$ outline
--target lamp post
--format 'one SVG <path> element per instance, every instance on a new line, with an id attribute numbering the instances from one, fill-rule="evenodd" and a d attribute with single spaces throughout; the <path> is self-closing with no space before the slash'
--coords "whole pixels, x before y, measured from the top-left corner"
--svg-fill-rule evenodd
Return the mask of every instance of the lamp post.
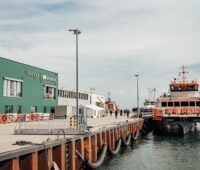
<path id="1" fill-rule="evenodd" d="M 69 29 L 69 31 L 76 35 L 76 115 L 77 125 L 76 127 L 78 130 L 79 126 L 78 128 L 79 124 L 79 120 L 78 119 L 79 113 L 78 98 L 79 100 L 78 87 L 78 35 L 82 32 L 77 28 L 75 29 Z"/>
<path id="2" fill-rule="evenodd" d="M 156 88 L 154 88 L 152 89 L 154 97 L 153 99 L 155 102 L 156 98 Z"/>
<path id="3" fill-rule="evenodd" d="M 138 81 L 139 75 L 137 73 L 135 76 L 137 80 L 137 107 L 138 117 L 139 115 L 140 110 L 139 105 L 139 85 Z"/>

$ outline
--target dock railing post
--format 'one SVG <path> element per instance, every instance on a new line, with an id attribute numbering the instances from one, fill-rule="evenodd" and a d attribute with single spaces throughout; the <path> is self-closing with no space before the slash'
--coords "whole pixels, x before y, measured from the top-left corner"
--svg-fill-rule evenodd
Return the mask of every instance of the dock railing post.
<path id="1" fill-rule="evenodd" d="M 139 84 L 138 80 L 139 76 L 137 73 L 135 76 L 137 80 L 137 117 L 141 116 L 138 114 L 140 114 L 139 101 Z"/>

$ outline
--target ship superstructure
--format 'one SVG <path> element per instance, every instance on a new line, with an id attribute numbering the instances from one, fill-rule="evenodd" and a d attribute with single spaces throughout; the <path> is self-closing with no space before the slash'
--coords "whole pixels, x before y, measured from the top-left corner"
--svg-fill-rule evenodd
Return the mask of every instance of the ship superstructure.
<path id="1" fill-rule="evenodd" d="M 155 103 L 156 105 L 155 99 L 155 95 L 156 89 L 154 88 L 150 89 L 149 87 L 148 91 L 149 89 L 149 95 L 145 100 L 142 107 L 140 108 L 141 116 L 141 117 L 145 118 L 152 117 L 152 109 L 155 108 Z"/>
<path id="2" fill-rule="evenodd" d="M 184 134 L 188 132 L 190 130 L 191 126 L 194 122 L 198 122 L 200 121 L 199 117 L 200 113 L 200 99 L 199 84 L 196 80 L 195 82 L 194 80 L 190 82 L 186 80 L 186 74 L 188 73 L 185 66 L 181 66 L 181 72 L 179 72 L 179 77 L 182 79 L 178 81 L 175 78 L 169 85 L 169 92 L 167 95 L 166 93 L 161 96 L 158 101 L 157 107 L 153 110 L 153 120 L 157 123 L 158 131 L 166 133 L 179 133 Z"/>

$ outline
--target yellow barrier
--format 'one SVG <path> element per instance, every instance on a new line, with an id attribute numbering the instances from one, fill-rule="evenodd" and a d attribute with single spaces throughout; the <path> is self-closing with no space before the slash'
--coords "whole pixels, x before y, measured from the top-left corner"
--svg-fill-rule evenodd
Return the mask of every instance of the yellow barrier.
<path id="1" fill-rule="evenodd" d="M 72 116 L 71 118 L 70 116 L 70 128 L 73 128 Z"/>
<path id="2" fill-rule="evenodd" d="M 77 127 L 77 121 L 75 116 L 74 118 L 74 129 L 78 128 Z"/>

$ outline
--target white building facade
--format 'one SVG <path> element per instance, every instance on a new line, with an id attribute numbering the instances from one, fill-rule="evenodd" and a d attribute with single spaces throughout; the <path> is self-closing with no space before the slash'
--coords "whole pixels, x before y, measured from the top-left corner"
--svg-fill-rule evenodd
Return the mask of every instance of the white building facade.
<path id="1" fill-rule="evenodd" d="M 86 114 L 88 118 L 89 117 L 95 118 L 105 116 L 105 96 L 81 90 L 79 92 L 79 103 L 78 101 L 79 107 L 79 114 Z M 68 117 L 76 115 L 76 91 L 68 88 L 67 87 L 63 87 L 58 89 L 58 106 L 55 110 L 55 114 L 58 116 L 64 116 Z"/>
<path id="2" fill-rule="evenodd" d="M 95 118 L 102 117 L 106 116 L 105 103 L 105 96 L 98 94 L 93 93 L 91 94 L 90 95 L 90 104 L 88 105 L 83 106 L 85 107 L 87 112 L 87 116 L 90 117 Z"/>
<path id="3" fill-rule="evenodd" d="M 58 90 L 58 105 L 61 106 L 65 105 L 76 106 L 76 91 L 71 89 L 63 88 Z M 89 93 L 81 91 L 79 91 L 79 105 L 86 105 L 90 103 L 89 98 L 90 100 L 89 96 Z"/>

